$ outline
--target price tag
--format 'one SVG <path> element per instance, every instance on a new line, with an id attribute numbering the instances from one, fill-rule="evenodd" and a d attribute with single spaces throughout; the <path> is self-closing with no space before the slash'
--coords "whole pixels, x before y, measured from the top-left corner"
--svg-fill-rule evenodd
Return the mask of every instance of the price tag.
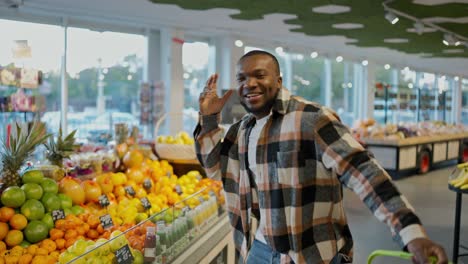
<path id="1" fill-rule="evenodd" d="M 182 194 L 182 190 L 180 185 L 177 184 L 175 187 L 175 190 L 178 195 L 181 195 Z"/>
<path id="2" fill-rule="evenodd" d="M 106 194 L 101 194 L 103 195 L 99 196 L 98 201 L 99 199 L 99 203 L 101 207 L 106 207 L 111 204 L 110 203 L 110 202 Z"/>
<path id="3" fill-rule="evenodd" d="M 110 228 L 114 226 L 111 216 L 108 214 L 104 214 L 106 215 L 103 215 L 99 217 L 101 224 L 104 229 L 106 229 Z"/>
<path id="4" fill-rule="evenodd" d="M 190 210 L 189 206 L 186 206 L 182 208 L 182 213 L 185 214 L 190 211 Z"/>
<path id="5" fill-rule="evenodd" d="M 141 203 L 145 210 L 149 210 L 152 206 L 147 197 L 144 197 L 140 199 Z"/>
<path id="6" fill-rule="evenodd" d="M 143 183 L 143 187 L 147 190 L 150 190 L 152 188 L 152 184 L 150 180 L 151 179 L 145 179 Z"/>
<path id="7" fill-rule="evenodd" d="M 52 213 L 52 217 L 54 222 L 60 219 L 64 219 L 65 217 L 65 212 L 63 210 L 59 209 L 60 210 L 53 210 Z"/>
<path id="8" fill-rule="evenodd" d="M 127 194 L 131 196 L 135 196 L 136 192 L 135 194 L 135 191 L 132 186 L 127 186 L 124 188 Z"/>
<path id="9" fill-rule="evenodd" d="M 118 264 L 132 264 L 134 259 L 134 258 L 127 243 L 126 245 L 116 251 L 115 256 L 116 259 Z"/>

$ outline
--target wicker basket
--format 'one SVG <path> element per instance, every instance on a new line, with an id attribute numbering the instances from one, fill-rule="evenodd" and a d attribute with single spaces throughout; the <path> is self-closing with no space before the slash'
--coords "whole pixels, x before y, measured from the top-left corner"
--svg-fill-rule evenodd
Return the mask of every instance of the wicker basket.
<path id="1" fill-rule="evenodd" d="M 155 126 L 155 149 L 156 153 L 161 159 L 174 160 L 174 161 L 181 160 L 187 161 L 188 160 L 196 160 L 196 156 L 195 149 L 194 145 L 170 144 L 158 143 L 157 139 L 160 127 L 163 121 L 168 118 L 182 118 L 185 116 L 190 116 L 182 113 L 172 113 L 170 114 L 166 114 L 162 115 L 160 119 L 157 122 Z"/>

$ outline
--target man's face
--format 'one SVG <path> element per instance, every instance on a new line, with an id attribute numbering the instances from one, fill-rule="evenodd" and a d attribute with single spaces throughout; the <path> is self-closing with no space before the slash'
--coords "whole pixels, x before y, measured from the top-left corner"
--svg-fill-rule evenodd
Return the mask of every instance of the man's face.
<path id="1" fill-rule="evenodd" d="M 240 60 L 237 66 L 237 72 L 238 92 L 240 97 L 241 103 L 247 111 L 252 113 L 258 118 L 268 115 L 275 100 L 277 93 L 282 86 L 282 79 L 278 71 L 272 58 L 266 55 L 253 55 Z"/>

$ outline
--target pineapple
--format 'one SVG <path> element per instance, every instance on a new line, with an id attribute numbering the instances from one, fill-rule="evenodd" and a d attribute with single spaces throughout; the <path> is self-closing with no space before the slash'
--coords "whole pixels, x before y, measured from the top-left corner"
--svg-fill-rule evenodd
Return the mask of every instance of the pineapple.
<path id="1" fill-rule="evenodd" d="M 47 152 L 46 156 L 50 163 L 61 168 L 63 167 L 63 159 L 69 157 L 74 151 L 78 146 L 75 142 L 75 137 L 76 130 L 73 131 L 68 135 L 64 138 L 63 137 L 62 128 L 60 124 L 57 140 L 55 142 L 53 137 L 50 137 L 48 142 L 44 143 L 45 148 L 46 146 Z"/>
<path id="2" fill-rule="evenodd" d="M 9 137 L 9 144 L 3 141 L 1 145 L 0 159 L 2 164 L 2 169 L 1 173 L 2 177 L 3 187 L 7 187 L 21 184 L 21 178 L 19 174 L 19 170 L 27 158 L 29 158 L 35 149 L 35 147 L 44 142 L 50 135 L 46 133 L 45 123 L 34 122 L 29 130 L 30 131 L 23 131 L 18 123 L 16 123 L 16 132 L 11 133 Z"/>

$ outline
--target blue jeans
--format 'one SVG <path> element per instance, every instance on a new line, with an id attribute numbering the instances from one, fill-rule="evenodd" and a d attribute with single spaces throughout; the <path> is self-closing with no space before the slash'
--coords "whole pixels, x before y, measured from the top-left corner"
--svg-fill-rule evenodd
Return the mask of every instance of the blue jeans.
<path id="1" fill-rule="evenodd" d="M 269 246 L 255 239 L 251 247 L 247 257 L 246 264 L 280 264 L 280 261 L 281 257 L 280 253 L 275 251 Z"/>

